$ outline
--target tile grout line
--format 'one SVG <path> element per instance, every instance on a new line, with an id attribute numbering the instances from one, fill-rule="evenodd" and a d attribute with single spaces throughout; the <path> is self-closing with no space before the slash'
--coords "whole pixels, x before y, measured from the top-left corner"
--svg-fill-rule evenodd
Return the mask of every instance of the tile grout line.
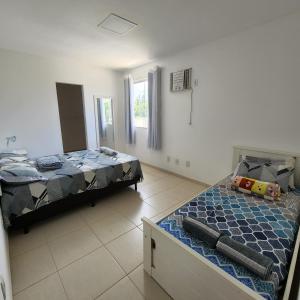
<path id="1" fill-rule="evenodd" d="M 97 236 L 93 233 L 100 242 L 101 244 L 100 246 L 79 257 L 71 262 L 59 268 L 56 263 L 50 246 L 47 241 L 44 246 L 43 245 L 39 247 L 35 248 L 36 249 L 46 246 L 47 246 L 54 264 L 56 269 L 56 271 L 38 280 L 24 288 L 19 291 L 15 294 L 13 295 L 16 295 L 37 284 L 49 277 L 57 273 L 60 279 L 62 285 L 67 296 L 68 296 L 64 286 L 59 272 L 64 269 L 68 267 L 74 263 L 89 255 L 103 247 L 105 248 L 124 272 L 126 274 L 122 279 L 128 275 L 126 271 L 120 264 L 115 257 L 106 246 L 107 245 L 117 239 L 129 232 L 137 228 L 141 231 L 141 229 L 137 226 L 135 226 L 135 227 L 117 237 L 110 241 L 104 244 Z M 136 268 L 133 270 L 129 272 L 133 272 Z M 100 295 L 96 296 L 99 297 Z"/>
<path id="2" fill-rule="evenodd" d="M 137 270 L 140 266 L 143 266 L 143 263 L 142 263 L 139 265 L 133 270 L 128 274 L 128 276 L 130 280 L 140 293 L 143 297 L 145 300 L 146 298 L 146 296 L 140 289 L 134 281 L 130 276 L 130 274 L 131 274 Z M 144 267 L 143 270 L 144 272 Z"/>
<path id="3" fill-rule="evenodd" d="M 52 239 L 47 240 L 34 247 L 14 256 L 11 256 L 12 259 L 21 255 L 42 247 L 46 245 L 50 253 L 53 261 L 56 268 L 56 271 L 31 284 L 25 288 L 19 291 L 14 295 L 16 295 L 51 276 L 56 273 L 58 273 L 59 278 L 64 290 L 65 295 L 69 298 L 62 281 L 59 271 L 65 268 L 86 256 L 87 256 L 96 251 L 102 247 L 104 247 L 124 272 L 125 274 L 118 282 L 127 276 L 133 283 L 137 287 L 134 283 L 129 276 L 132 272 L 136 270 L 141 264 L 140 264 L 135 268 L 128 273 L 125 270 L 120 264 L 115 257 L 106 246 L 110 243 L 136 228 L 142 231 L 140 227 L 142 223 L 137 224 L 130 219 L 127 215 L 124 215 L 117 210 L 112 207 L 111 208 L 112 211 L 120 215 L 130 222 L 134 227 L 123 233 L 111 240 L 105 243 L 103 243 L 87 221 L 82 215 L 82 212 L 79 211 L 78 216 L 85 226 L 90 229 L 92 233 L 101 244 L 100 246 L 89 252 L 81 256 L 75 260 L 64 266 L 60 268 L 58 268 L 53 255 L 50 245 L 51 242 L 63 237 L 76 231 L 81 230 L 84 226 L 79 227 L 70 231 L 70 232 L 60 235 Z M 153 206 L 142 198 L 141 201 L 142 201 L 154 209 L 157 213 L 150 218 L 154 218 L 160 215 L 165 213 L 169 210 L 179 205 L 183 205 L 191 200 L 180 201 L 169 207 L 161 211 Z M 150 198 L 166 191 L 169 191 L 175 187 L 173 186 L 158 192 L 154 194 L 145 198 L 146 199 Z M 117 282 L 110 287 L 110 288 L 114 286 Z M 105 291 L 104 292 L 97 297 L 101 296 Z"/>
<path id="4" fill-rule="evenodd" d="M 112 257 L 114 260 L 119 266 L 125 274 L 124 276 L 108 288 L 104 290 L 101 294 L 97 295 L 94 299 L 95 300 L 100 297 L 106 292 L 116 285 L 117 284 L 122 280 L 127 277 L 130 279 L 128 275 L 133 271 L 139 266 L 140 266 L 140 264 L 129 273 L 127 273 L 127 272 L 121 265 L 116 258 L 104 244 L 104 247 Z"/>
<path id="5" fill-rule="evenodd" d="M 64 293 L 67 299 L 72 300 L 69 297 L 69 296 L 63 283 L 62 279 L 60 275 L 59 270 L 57 266 L 56 262 L 54 258 L 54 256 L 51 249 L 50 245 L 48 244 L 48 240 L 47 242 L 49 249 L 51 255 L 57 271 L 56 272 L 59 278 L 59 279 L 64 291 Z"/>
<path id="6" fill-rule="evenodd" d="M 37 281 L 33 283 L 32 283 L 26 287 L 22 289 L 15 293 L 13 293 L 13 296 L 15 296 L 23 292 L 29 288 L 30 288 L 44 280 L 53 275 L 57 273 L 57 271 L 53 272 L 51 272 L 51 273 L 45 276 Z"/>

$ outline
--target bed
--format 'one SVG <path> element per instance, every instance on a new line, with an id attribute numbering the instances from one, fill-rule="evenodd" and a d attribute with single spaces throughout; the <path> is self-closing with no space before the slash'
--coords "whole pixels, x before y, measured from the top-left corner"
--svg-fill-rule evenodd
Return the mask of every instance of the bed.
<path id="1" fill-rule="evenodd" d="M 82 202 L 89 201 L 93 206 L 95 200 L 107 193 L 131 185 L 135 185 L 144 178 L 143 176 L 139 160 L 132 156 L 119 152 L 114 156 L 110 156 L 95 150 L 83 150 L 55 156 L 62 162 L 62 167 L 55 170 L 39 171 L 36 167 L 38 161 L 29 159 L 18 163 L 12 162 L 13 168 L 8 164 L 9 172 L 14 173 L 14 165 L 18 168 L 24 166 L 25 170 L 22 174 L 28 175 L 28 168 L 30 171 L 30 178 L 22 176 L 8 177 L 2 177 L 1 184 L 2 195 L 1 198 L 1 204 L 3 219 L 5 227 L 12 228 L 16 228 L 23 227 L 26 233 L 30 224 L 56 213 L 70 208 Z"/>
<path id="2" fill-rule="evenodd" d="M 268 299 L 273 300 L 281 298 L 285 300 L 289 299 L 297 258 L 300 240 L 298 227 L 300 196 L 299 191 L 283 195 L 281 201 L 273 202 L 231 190 L 231 178 L 227 177 L 218 183 L 155 223 L 143 217 L 144 243 L 144 269 L 175 299 L 247 299 L 257 300 Z M 182 228 L 182 218 L 187 215 L 206 218 L 207 222 L 215 223 L 219 229 L 235 239 L 250 246 L 257 251 L 272 258 L 274 262 L 274 270 L 268 280 L 263 280 L 213 249 L 208 248 L 204 243 L 189 236 Z M 298 154 L 236 146 L 234 147 L 233 166 L 237 165 L 241 155 L 249 155 L 258 157 L 281 158 L 291 156 L 296 158 L 296 184 L 299 185 L 300 166 L 299 168 L 300 155 Z"/>

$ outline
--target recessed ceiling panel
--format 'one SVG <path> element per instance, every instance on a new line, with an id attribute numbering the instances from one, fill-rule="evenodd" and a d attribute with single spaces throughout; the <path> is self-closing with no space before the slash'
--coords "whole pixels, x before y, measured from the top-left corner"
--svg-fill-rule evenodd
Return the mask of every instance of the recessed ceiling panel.
<path id="1" fill-rule="evenodd" d="M 114 14 L 111 14 L 103 20 L 98 26 L 99 28 L 110 31 L 116 34 L 124 35 L 137 26 L 137 24 L 124 18 Z"/>

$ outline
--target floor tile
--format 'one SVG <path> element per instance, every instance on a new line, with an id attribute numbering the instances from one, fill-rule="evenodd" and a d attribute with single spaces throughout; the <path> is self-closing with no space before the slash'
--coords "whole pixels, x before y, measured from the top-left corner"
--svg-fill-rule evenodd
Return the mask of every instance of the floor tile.
<path id="1" fill-rule="evenodd" d="M 80 211 L 80 213 L 83 219 L 89 224 L 98 221 L 100 221 L 107 216 L 108 216 L 114 213 L 113 209 L 111 207 L 111 197 L 106 197 L 106 198 L 96 202 L 94 207 L 88 206 L 83 207 Z"/>
<path id="2" fill-rule="evenodd" d="M 59 271 L 63 284 L 69 298 L 73 300 L 87 300 L 94 299 L 116 283 L 125 275 L 124 271 L 120 267 L 108 251 L 103 246 L 92 253 L 71 264 Z"/>
<path id="3" fill-rule="evenodd" d="M 147 172 L 143 172 L 143 177 L 144 177 L 142 182 L 138 184 L 142 186 L 147 184 L 152 183 L 159 180 L 162 177 L 159 177 Z"/>
<path id="4" fill-rule="evenodd" d="M 186 200 L 179 202 L 175 204 L 174 204 L 166 209 L 162 211 L 162 212 L 155 216 L 149 219 L 153 222 L 156 223 L 164 218 L 173 212 L 177 209 L 179 208 L 189 201 L 190 200 Z"/>
<path id="5" fill-rule="evenodd" d="M 118 237 L 136 227 L 135 226 L 135 225 L 127 219 L 119 214 L 114 213 L 111 215 L 109 215 L 104 218 L 100 221 L 96 222 L 90 224 L 90 226 L 93 231 L 98 237 L 101 241 L 101 242 L 105 244 Z"/>
<path id="6" fill-rule="evenodd" d="M 139 291 L 130 280 L 126 277 L 123 279 L 102 295 L 98 298 L 96 299 L 99 300 L 143 300 L 144 298 Z"/>
<path id="7" fill-rule="evenodd" d="M 135 268 L 142 263 L 143 259 L 143 235 L 140 229 L 136 228 L 123 235 L 117 239 L 111 242 L 106 245 L 107 248 L 112 254 L 127 273 L 131 272 Z"/>
<path id="8" fill-rule="evenodd" d="M 69 264 L 75 260 L 93 251 L 98 248 L 102 245 L 101 243 L 94 234 L 91 229 L 87 227 L 83 227 L 83 228 L 65 235 L 54 240 L 49 242 L 49 246 L 54 258 L 57 268 L 61 268 Z"/>
<path id="9" fill-rule="evenodd" d="M 152 167 L 148 165 L 142 164 L 142 168 L 143 172 L 145 172 L 157 177 L 164 177 L 168 175 L 169 174 L 165 172 L 154 167 Z"/>
<path id="10" fill-rule="evenodd" d="M 11 259 L 11 268 L 12 276 L 13 294 L 17 293 L 40 280 L 48 276 L 56 271 L 56 267 L 49 249 L 47 246 L 43 246 L 19 255 L 16 256 Z"/>
<path id="11" fill-rule="evenodd" d="M 47 240 L 50 241 L 58 237 L 66 234 L 81 228 L 85 226 L 85 224 L 83 220 L 80 216 L 78 211 L 77 210 L 75 211 L 70 211 L 66 213 L 57 215 L 58 216 L 54 217 L 48 219 L 40 225 L 44 233 Z"/>
<path id="12" fill-rule="evenodd" d="M 59 277 L 57 273 L 55 273 L 33 285 L 18 294 L 14 296 L 14 300 L 67 300 L 67 297 L 65 293 L 61 282 Z"/>
<path id="13" fill-rule="evenodd" d="M 175 196 L 171 194 L 166 192 L 163 192 L 145 199 L 146 204 L 147 203 L 159 212 L 161 212 L 172 206 L 178 202 L 179 202 L 178 198 Z"/>
<path id="14" fill-rule="evenodd" d="M 142 223 L 141 218 L 144 216 L 150 218 L 158 214 L 159 212 L 153 207 L 148 204 L 145 201 L 141 200 L 136 194 L 135 192 L 135 195 L 129 195 L 127 199 L 122 203 L 121 202 L 117 204 L 114 205 L 114 209 L 124 216 L 130 220 L 136 225 L 138 226 Z"/>
<path id="15" fill-rule="evenodd" d="M 36 248 L 46 243 L 46 239 L 43 231 L 38 225 L 31 228 L 30 227 L 30 231 L 28 234 L 24 234 L 23 230 L 10 233 L 9 236 L 9 246 L 10 256 L 13 257 L 13 256 L 21 254 L 25 252 Z"/>
<path id="16" fill-rule="evenodd" d="M 143 228 L 141 219 L 144 215 L 155 223 L 200 193 L 206 187 L 195 182 L 159 170 L 146 165 L 142 165 L 145 177 L 144 181 L 138 184 L 138 192 L 134 191 L 132 187 L 124 189 L 109 195 L 96 202 L 95 207 L 83 206 L 76 210 L 62 214 L 32 226 L 29 234 L 15 233 L 9 235 L 13 289 L 17 300 L 27 299 L 52 300 L 67 300 L 88 299 L 131 299 L 168 300 L 171 298 L 142 268 L 143 254 Z M 56 273 L 56 265 L 60 270 Z"/>
<path id="17" fill-rule="evenodd" d="M 142 265 L 141 265 L 131 273 L 128 275 L 137 287 L 147 300 L 170 300 L 171 298 L 144 270 Z"/>

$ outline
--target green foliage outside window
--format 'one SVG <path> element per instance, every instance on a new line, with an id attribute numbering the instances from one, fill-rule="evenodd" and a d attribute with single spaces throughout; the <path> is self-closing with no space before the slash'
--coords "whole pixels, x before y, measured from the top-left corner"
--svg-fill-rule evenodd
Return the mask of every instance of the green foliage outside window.
<path id="1" fill-rule="evenodd" d="M 103 108 L 105 123 L 108 124 L 112 124 L 112 106 L 111 108 L 112 103 L 111 98 L 102 98 Z"/>
<path id="2" fill-rule="evenodd" d="M 134 109 L 135 125 L 138 127 L 142 127 L 147 128 L 148 124 L 148 85 L 147 81 L 143 81 L 134 84 Z"/>

